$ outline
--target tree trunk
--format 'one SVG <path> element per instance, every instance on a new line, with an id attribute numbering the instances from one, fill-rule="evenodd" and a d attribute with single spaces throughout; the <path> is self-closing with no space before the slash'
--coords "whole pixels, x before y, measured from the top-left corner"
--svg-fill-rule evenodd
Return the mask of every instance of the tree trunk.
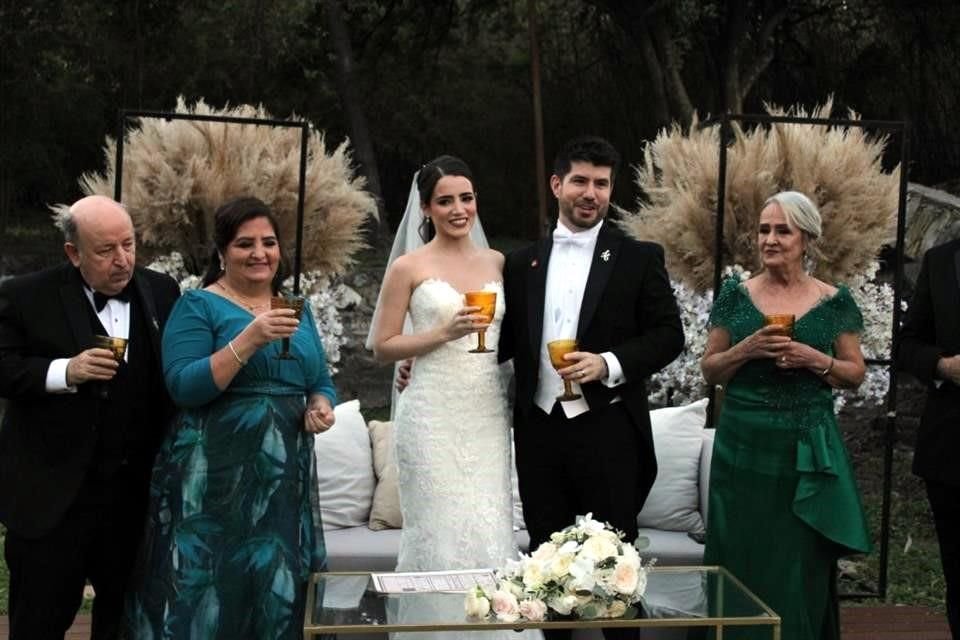
<path id="1" fill-rule="evenodd" d="M 323 4 L 331 42 L 335 53 L 338 91 L 343 107 L 348 119 L 352 142 L 356 157 L 367 180 L 367 188 L 376 198 L 380 222 L 373 221 L 367 224 L 367 231 L 371 244 L 385 244 L 389 242 L 390 232 L 388 221 L 383 209 L 381 188 L 375 152 L 369 127 L 353 75 L 354 58 L 351 43 L 339 0 L 324 0 Z"/>

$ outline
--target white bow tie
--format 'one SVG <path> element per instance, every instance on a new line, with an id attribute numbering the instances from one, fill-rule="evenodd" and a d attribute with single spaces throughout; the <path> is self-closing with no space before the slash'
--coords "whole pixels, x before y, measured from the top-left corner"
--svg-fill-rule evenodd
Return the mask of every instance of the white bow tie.
<path id="1" fill-rule="evenodd" d="M 565 227 L 558 224 L 553 233 L 553 242 L 556 244 L 567 244 L 582 247 L 587 247 L 594 239 L 593 234 L 586 232 L 574 233 Z"/>

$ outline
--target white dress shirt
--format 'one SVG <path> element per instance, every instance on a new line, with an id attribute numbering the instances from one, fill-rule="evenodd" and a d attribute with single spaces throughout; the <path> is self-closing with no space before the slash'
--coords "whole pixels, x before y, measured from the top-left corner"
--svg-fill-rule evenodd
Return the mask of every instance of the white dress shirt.
<path id="1" fill-rule="evenodd" d="M 85 286 L 83 290 L 89 302 L 103 325 L 109 336 L 129 339 L 130 313 L 130 303 L 117 299 L 109 299 L 101 311 L 97 312 L 94 303 L 93 291 Z M 45 383 L 46 391 L 50 393 L 75 393 L 78 388 L 74 385 L 68 385 L 66 379 L 66 371 L 69 358 L 60 358 L 52 361 L 48 368 Z M 129 349 L 124 355 L 124 360 L 128 361 Z"/>
<path id="2" fill-rule="evenodd" d="M 551 412 L 557 396 L 563 392 L 563 381 L 550 362 L 547 343 L 557 339 L 572 339 L 577 336 L 580 310 L 598 236 L 603 222 L 589 229 L 573 231 L 558 221 L 550 256 L 546 280 L 542 337 L 540 353 L 539 379 L 534 401 L 546 414 Z M 610 388 L 625 383 L 620 362 L 612 352 L 605 352 L 600 354 L 607 363 L 608 375 L 602 382 Z M 584 397 L 577 400 L 561 402 L 565 415 L 572 418 L 589 410 L 589 406 Z M 574 382 L 572 386 L 575 391 L 579 391 L 580 385 Z"/>

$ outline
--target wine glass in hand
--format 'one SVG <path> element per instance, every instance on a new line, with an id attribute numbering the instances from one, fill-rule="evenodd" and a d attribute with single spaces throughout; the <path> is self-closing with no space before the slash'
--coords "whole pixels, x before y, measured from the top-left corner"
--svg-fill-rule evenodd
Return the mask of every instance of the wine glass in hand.
<path id="1" fill-rule="evenodd" d="M 573 363 L 564 359 L 565 355 L 578 350 L 578 344 L 576 339 L 561 339 L 551 341 L 547 343 L 548 352 L 552 366 L 558 371 L 571 365 Z M 564 387 L 564 393 L 556 398 L 557 400 L 566 401 L 580 399 L 581 395 L 573 392 L 569 379 L 563 379 Z"/>
<path id="2" fill-rule="evenodd" d="M 286 295 L 280 295 L 271 297 L 271 310 L 276 309 L 293 309 L 295 312 L 295 317 L 299 322 L 304 305 L 304 298 L 300 296 Z M 290 337 L 282 338 L 282 345 L 281 352 L 275 357 L 279 359 L 295 359 L 295 356 L 291 355 L 290 350 Z"/>
<path id="3" fill-rule="evenodd" d="M 496 304 L 496 292 L 490 291 L 470 291 L 465 293 L 465 298 L 466 306 L 480 308 L 474 313 L 483 317 L 487 325 L 493 321 Z M 485 334 L 486 328 L 482 328 L 478 330 L 478 345 L 475 349 L 471 349 L 469 353 L 493 353 L 494 351 L 486 348 L 485 341 Z"/>

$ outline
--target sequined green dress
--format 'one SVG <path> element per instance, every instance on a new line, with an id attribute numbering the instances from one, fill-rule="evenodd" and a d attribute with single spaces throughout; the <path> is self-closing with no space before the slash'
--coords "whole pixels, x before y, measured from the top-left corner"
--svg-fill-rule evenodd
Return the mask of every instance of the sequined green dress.
<path id="1" fill-rule="evenodd" d="M 831 388 L 816 375 L 805 370 L 786 372 L 777 369 L 771 358 L 745 362 L 728 383 L 717 426 L 712 463 L 705 563 L 723 565 L 783 618 L 783 640 L 819 640 L 840 639 L 833 589 L 836 560 L 841 556 L 870 550 L 871 544 L 853 472 L 836 423 Z M 847 288 L 841 286 L 836 294 L 820 302 L 795 322 L 794 338 L 832 356 L 834 341 L 840 333 L 863 331 L 863 318 Z M 729 279 L 723 284 L 711 314 L 711 326 L 727 329 L 734 345 L 761 328 L 763 317 L 738 279 Z M 723 638 L 769 638 L 769 629 L 727 629 Z"/>

